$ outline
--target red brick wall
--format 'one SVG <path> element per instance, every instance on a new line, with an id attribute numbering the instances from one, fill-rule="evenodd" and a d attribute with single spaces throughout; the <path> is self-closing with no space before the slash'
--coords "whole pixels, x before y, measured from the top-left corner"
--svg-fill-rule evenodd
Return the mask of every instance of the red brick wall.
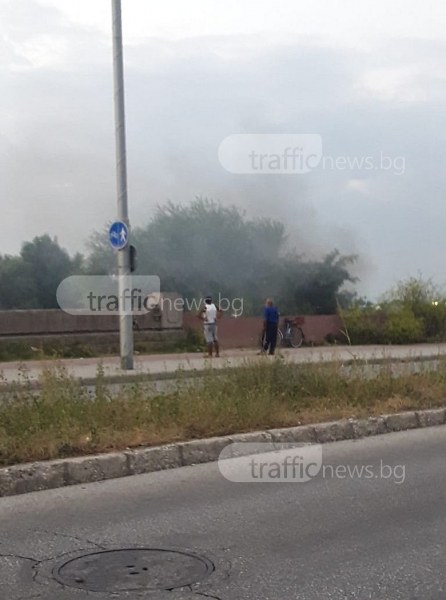
<path id="1" fill-rule="evenodd" d="M 69 314 L 59 309 L 38 310 L 16 310 L 0 311 L 0 336 L 35 335 L 41 335 L 71 333 L 90 333 L 115 332 L 119 331 L 119 319 L 117 315 L 98 315 L 92 314 L 88 315 L 77 315 Z M 171 305 L 179 295 L 175 293 L 166 293 L 162 296 L 166 298 L 164 312 L 160 319 L 156 319 L 152 312 L 138 315 L 135 318 L 141 330 L 161 329 L 182 329 L 182 310 L 170 309 Z"/>
<path id="2" fill-rule="evenodd" d="M 224 316 L 219 322 L 219 336 L 222 347 L 230 348 L 253 347 L 258 345 L 259 336 L 262 328 L 262 317 L 244 317 L 236 318 Z M 328 334 L 339 336 L 342 325 L 340 318 L 336 315 L 314 315 L 310 316 L 305 316 L 302 328 L 307 343 L 321 344 Z M 185 312 L 183 316 L 183 326 L 186 328 L 191 328 L 202 331 L 202 323 L 197 317 L 195 313 L 191 313 Z"/>
<path id="3" fill-rule="evenodd" d="M 26 311 L 0 311 L 0 336 L 21 336 L 76 333 L 105 333 L 118 331 L 119 325 L 117 316 L 75 316 L 69 315 L 60 310 L 30 310 Z M 231 348 L 253 347 L 257 346 L 262 325 L 262 317 L 245 317 L 235 318 L 225 315 L 219 322 L 219 331 L 222 347 Z M 326 336 L 330 334 L 339 336 L 342 325 L 338 315 L 323 315 L 321 316 L 305 316 L 302 327 L 307 343 L 322 344 Z M 195 313 L 183 312 L 183 327 L 202 331 L 202 323 L 197 317 Z M 136 317 L 142 331 L 160 327 L 163 323 L 153 322 L 152 314 L 147 314 Z M 168 326 L 173 327 L 171 322 Z"/>

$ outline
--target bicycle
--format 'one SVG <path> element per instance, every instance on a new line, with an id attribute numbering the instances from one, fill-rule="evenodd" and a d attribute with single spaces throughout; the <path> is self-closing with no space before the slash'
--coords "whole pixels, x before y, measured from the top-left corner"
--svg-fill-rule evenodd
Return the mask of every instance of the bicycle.
<path id="1" fill-rule="evenodd" d="M 285 343 L 288 347 L 297 348 L 301 347 L 305 339 L 303 331 L 300 326 L 304 323 L 304 317 L 297 317 L 293 319 L 284 318 L 282 327 L 278 327 L 277 342 L 277 346 L 283 345 Z M 263 350 L 265 341 L 265 333 L 263 330 L 260 336 L 260 345 Z"/>

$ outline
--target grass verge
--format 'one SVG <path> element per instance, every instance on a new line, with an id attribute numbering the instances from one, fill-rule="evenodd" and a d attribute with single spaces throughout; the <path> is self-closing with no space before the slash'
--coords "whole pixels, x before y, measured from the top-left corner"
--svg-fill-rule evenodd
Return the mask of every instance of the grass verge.
<path id="1" fill-rule="evenodd" d="M 444 406 L 446 395 L 446 360 L 440 360 L 437 370 L 422 369 L 414 374 L 395 375 L 391 361 L 381 366 L 379 377 L 364 378 L 362 365 L 352 365 L 347 378 L 341 363 L 297 365 L 287 363 L 278 358 L 271 362 L 266 359 L 217 373 L 210 370 L 194 381 L 186 371 L 176 373 L 178 385 L 174 392 L 162 395 L 154 393 L 149 379 L 141 379 L 117 391 L 112 391 L 99 368 L 93 392 L 87 390 L 61 367 L 45 370 L 41 376 L 39 390 L 35 389 L 24 372 L 16 386 L 5 388 L 0 396 L 0 465 L 88 454 L 122 449 L 268 428 L 283 427 L 342 418 L 358 417 L 409 410 Z"/>

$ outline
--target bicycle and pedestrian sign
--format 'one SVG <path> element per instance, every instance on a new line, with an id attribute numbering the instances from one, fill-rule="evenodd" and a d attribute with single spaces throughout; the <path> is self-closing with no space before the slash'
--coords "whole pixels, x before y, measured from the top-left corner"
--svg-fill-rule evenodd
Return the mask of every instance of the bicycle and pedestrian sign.
<path id="1" fill-rule="evenodd" d="M 124 249 L 127 245 L 129 240 L 129 233 L 127 225 L 122 221 L 116 221 L 111 224 L 109 231 L 109 241 L 112 248 L 116 250 L 120 250 Z"/>

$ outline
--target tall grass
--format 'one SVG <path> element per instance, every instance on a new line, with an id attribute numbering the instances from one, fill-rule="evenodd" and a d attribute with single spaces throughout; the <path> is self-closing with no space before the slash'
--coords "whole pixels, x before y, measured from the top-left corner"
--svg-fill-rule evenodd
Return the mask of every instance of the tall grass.
<path id="1" fill-rule="evenodd" d="M 446 398 L 446 363 L 440 361 L 435 371 L 421 367 L 420 373 L 395 376 L 392 363 L 380 365 L 379 377 L 364 377 L 364 365 L 350 365 L 348 376 L 341 363 L 303 365 L 289 364 L 278 358 L 271 362 L 265 359 L 219 373 L 208 369 L 201 378 L 191 379 L 186 372 L 177 374 L 177 386 L 166 394 L 156 393 L 150 379 L 139 381 L 113 391 L 106 381 L 102 370 L 98 370 L 94 390 L 88 390 L 59 366 L 42 372 L 39 390 L 35 388 L 23 373 L 20 381 L 12 388 L 5 388 L 0 395 L 0 465 L 92 453 L 159 443 L 342 418 L 363 416 L 408 409 L 443 406 Z"/>

